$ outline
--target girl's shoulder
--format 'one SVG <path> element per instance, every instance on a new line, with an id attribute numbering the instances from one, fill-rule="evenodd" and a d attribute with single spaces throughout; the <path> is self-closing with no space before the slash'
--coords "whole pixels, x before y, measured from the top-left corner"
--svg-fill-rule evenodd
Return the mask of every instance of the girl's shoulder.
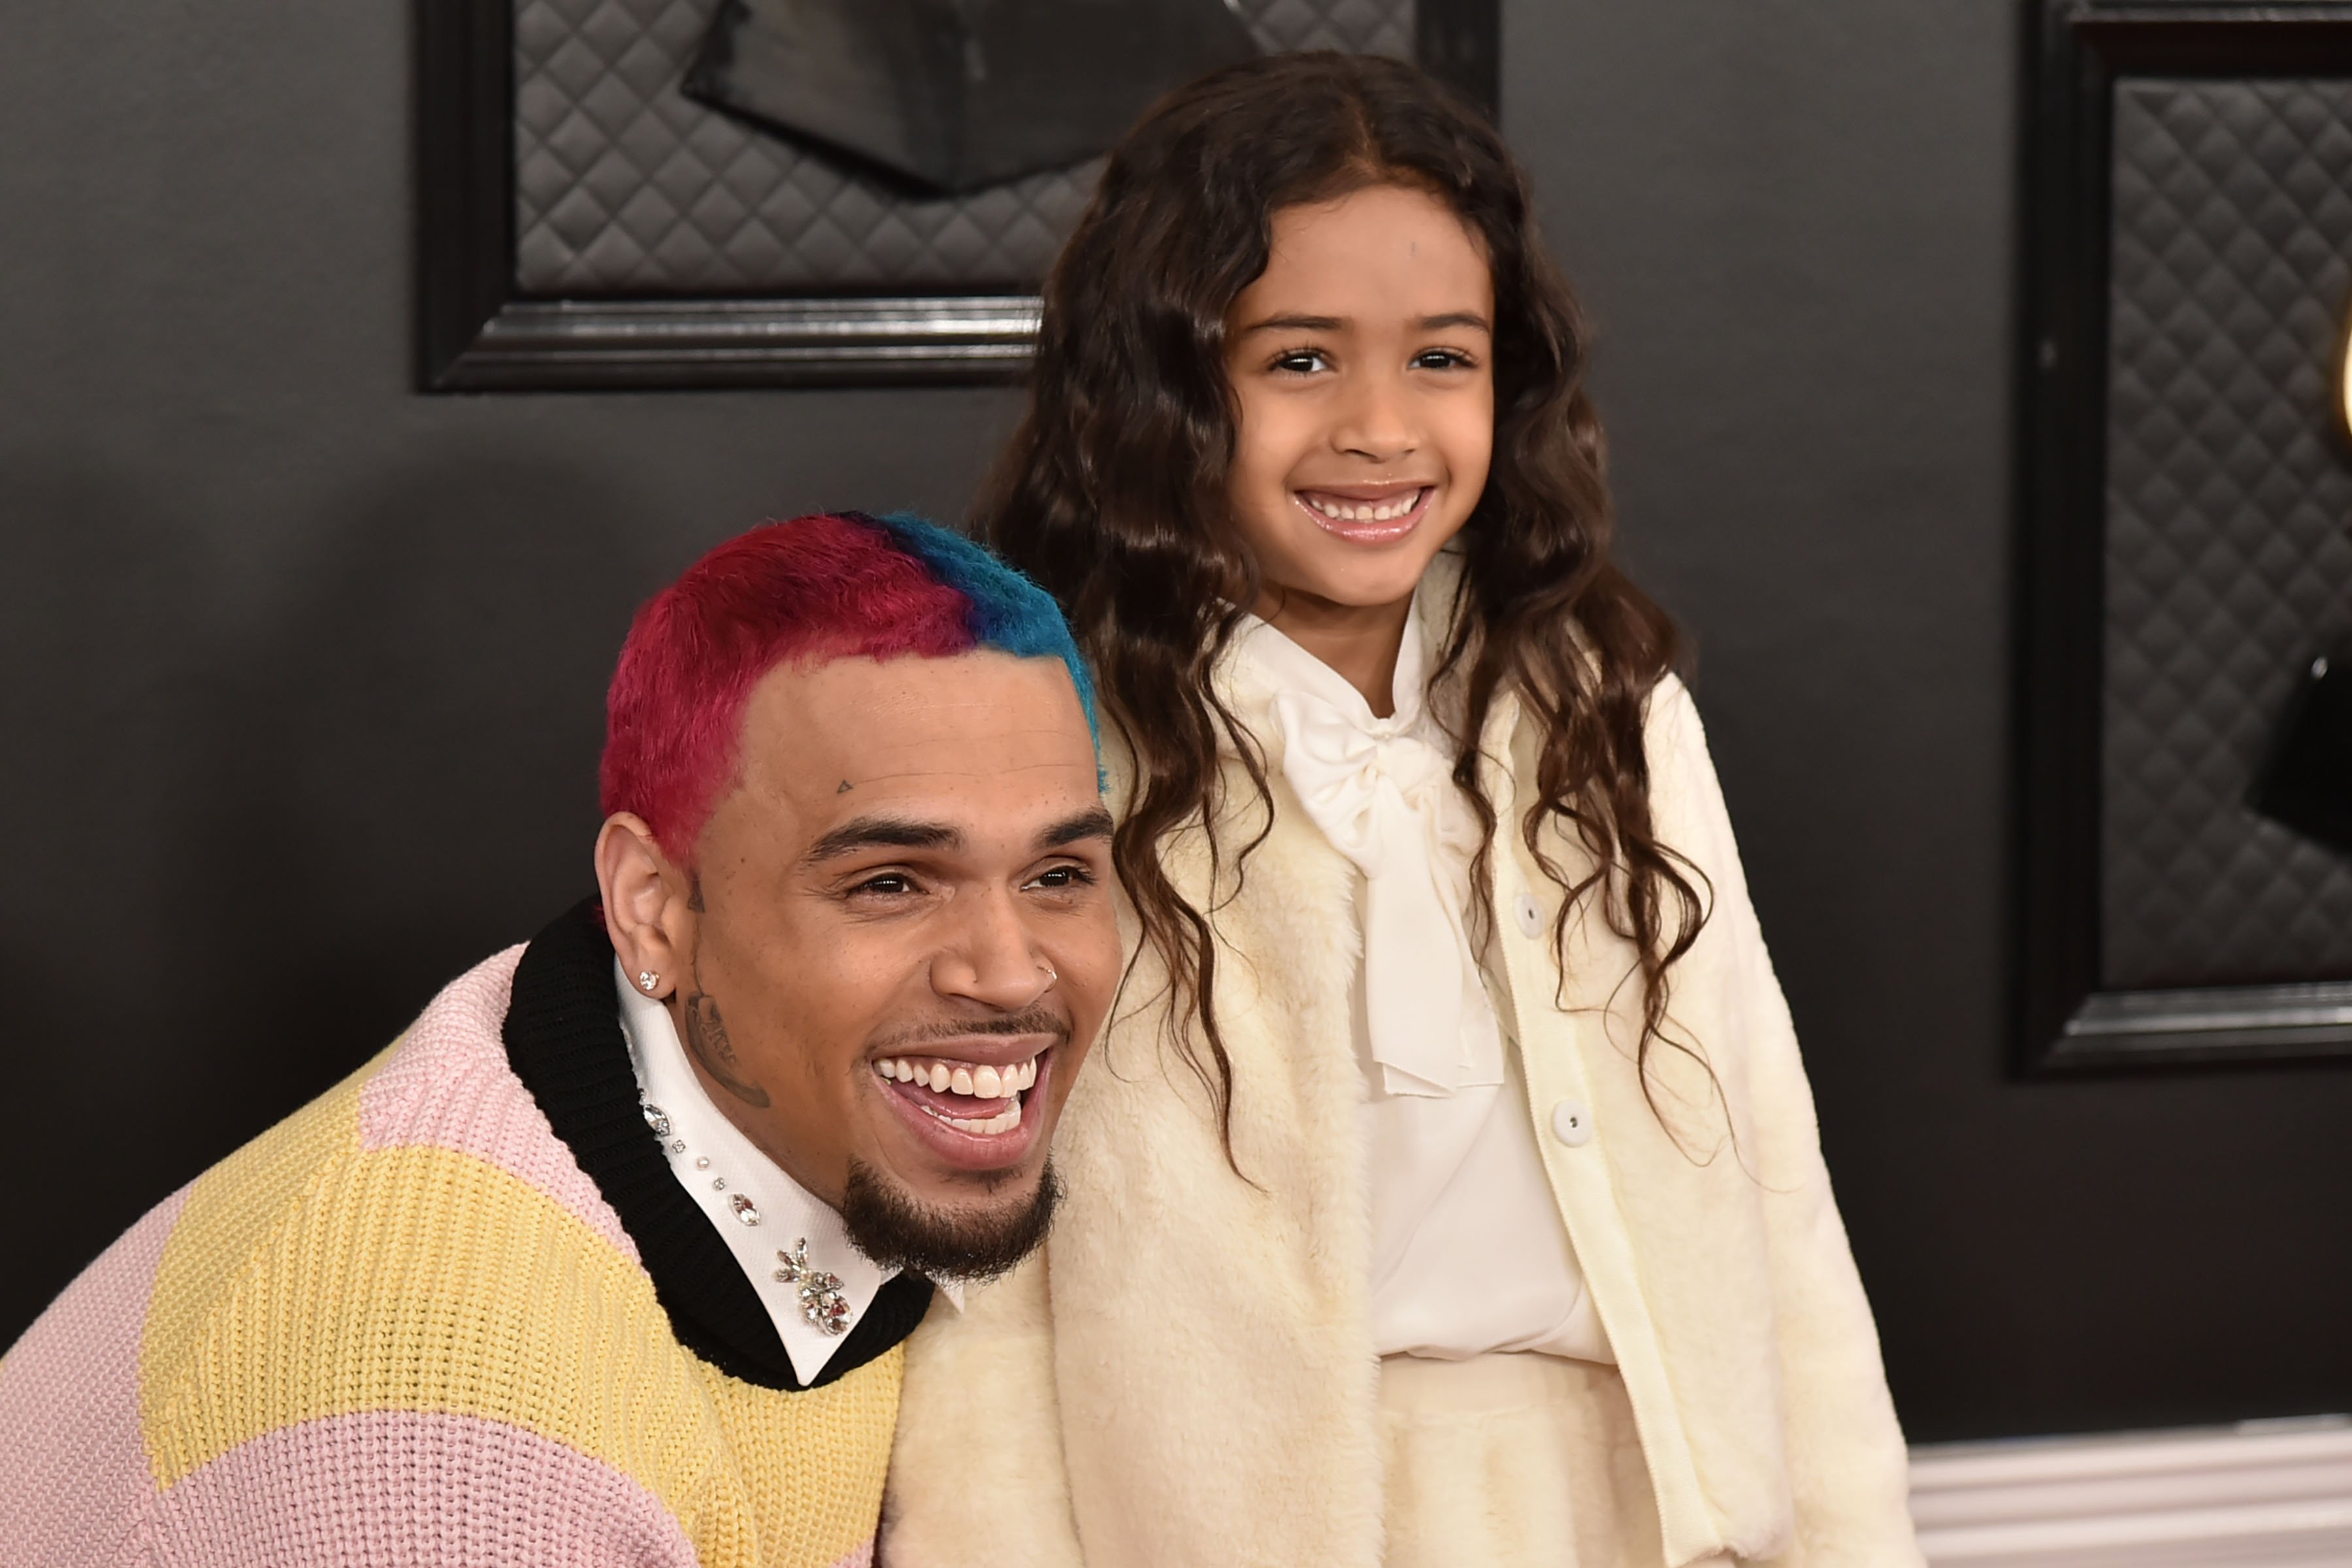
<path id="1" fill-rule="evenodd" d="M 1661 679 L 1647 700 L 1644 731 L 1653 822 L 1660 841 L 1690 859 L 1712 879 L 1744 877 L 1727 806 L 1697 704 L 1687 686 L 1671 672 Z"/>

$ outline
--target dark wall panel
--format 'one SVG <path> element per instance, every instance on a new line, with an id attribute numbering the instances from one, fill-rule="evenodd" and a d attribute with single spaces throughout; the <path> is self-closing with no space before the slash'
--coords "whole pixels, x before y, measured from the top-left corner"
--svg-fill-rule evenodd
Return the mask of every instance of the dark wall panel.
<path id="1" fill-rule="evenodd" d="M 2339 1066 L 2045 1084 L 2015 1081 L 2010 967 L 2012 323 L 2018 12 L 1992 0 L 1935 7 L 1780 0 L 1734 6 L 1666 0 L 1644 5 L 1522 5 L 1509 12 L 1504 94 L 1507 128 L 1535 169 L 1549 228 L 1601 327 L 1599 388 L 1633 559 L 1698 637 L 1699 692 L 1764 921 L 1808 1050 L 1833 1174 L 1879 1319 L 1898 1404 L 1916 1439 L 2153 1426 L 2352 1408 L 2352 1361 L 2337 1342 L 2352 1271 L 2341 1221 L 2352 1178 L 2339 1129 L 2352 1113 L 2352 1072 Z"/>
<path id="2" fill-rule="evenodd" d="M 2352 79 L 2274 80 L 2127 80 L 2115 89 L 2108 422 L 2101 984 L 2114 989 L 2352 978 L 2352 859 L 2255 813 L 2245 805 L 2280 716 L 2311 661 L 2352 631 L 2352 468 L 2338 424 L 2336 360 L 2352 287 Z"/>

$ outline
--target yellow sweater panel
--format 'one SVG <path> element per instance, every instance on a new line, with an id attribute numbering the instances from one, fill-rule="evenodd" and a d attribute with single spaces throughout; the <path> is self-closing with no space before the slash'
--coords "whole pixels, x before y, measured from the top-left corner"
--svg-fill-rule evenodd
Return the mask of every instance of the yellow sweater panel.
<path id="1" fill-rule="evenodd" d="M 359 1090 L 373 1064 L 199 1178 L 164 1248 L 141 1351 L 142 1428 L 156 1484 L 166 1489 L 243 1442 L 301 1422 L 369 1411 L 415 1411 L 474 1417 L 524 1428 L 607 1464 L 655 1495 L 680 1523 L 706 1568 L 829 1568 L 873 1537 L 897 1414 L 903 1347 L 818 1390 L 769 1391 L 725 1375 L 679 1345 L 644 1269 L 561 1205 L 506 1171 L 469 1153 L 426 1145 L 363 1150 L 358 1132 Z"/>

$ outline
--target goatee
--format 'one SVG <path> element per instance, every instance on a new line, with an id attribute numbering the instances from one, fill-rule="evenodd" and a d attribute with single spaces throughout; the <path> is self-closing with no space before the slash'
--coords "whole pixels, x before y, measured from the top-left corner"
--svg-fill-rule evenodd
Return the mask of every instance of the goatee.
<path id="1" fill-rule="evenodd" d="M 1040 1175 L 1036 1191 L 1024 1204 L 972 1209 L 923 1204 L 855 1159 L 850 1162 L 840 1213 L 849 1238 L 861 1252 L 879 1265 L 909 1270 L 932 1279 L 978 1282 L 996 1278 L 1011 1270 L 1045 1240 L 1061 1196 L 1060 1184 L 1050 1159 Z"/>

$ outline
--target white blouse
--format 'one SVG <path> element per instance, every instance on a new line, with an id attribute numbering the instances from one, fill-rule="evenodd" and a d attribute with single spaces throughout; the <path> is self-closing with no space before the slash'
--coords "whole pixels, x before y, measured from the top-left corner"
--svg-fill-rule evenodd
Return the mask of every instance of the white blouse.
<path id="1" fill-rule="evenodd" d="M 673 1173 L 725 1243 L 772 1319 L 796 1376 L 810 1384 L 898 1268 L 883 1268 L 855 1247 L 836 1211 L 807 1192 L 753 1143 L 711 1100 L 695 1074 L 666 1006 L 629 985 L 616 960 L 614 969 L 622 1026 L 649 1122 L 660 1137 Z M 955 1281 L 935 1281 L 936 1288 L 961 1310 L 961 1289 Z M 848 1310 L 836 1317 L 828 1308 L 835 1293 Z"/>
<path id="2" fill-rule="evenodd" d="M 1495 1351 L 1528 1351 L 1613 1363 L 1541 1163 L 1515 1042 L 1507 1043 L 1488 988 L 1500 979 L 1482 960 L 1472 937 L 1470 868 L 1481 834 L 1473 806 L 1451 780 L 1453 744 L 1427 702 L 1421 608 L 1417 600 L 1409 616 L 1394 679 L 1395 713 L 1380 719 L 1352 684 L 1265 621 L 1246 616 L 1233 650 L 1237 670 L 1272 693 L 1262 717 L 1237 705 L 1308 815 L 1335 847 L 1360 870 L 1356 913 L 1362 942 L 1354 1003 L 1358 1052 L 1365 1072 L 1372 1232 L 1371 1319 L 1379 1352 L 1456 1360 Z"/>

